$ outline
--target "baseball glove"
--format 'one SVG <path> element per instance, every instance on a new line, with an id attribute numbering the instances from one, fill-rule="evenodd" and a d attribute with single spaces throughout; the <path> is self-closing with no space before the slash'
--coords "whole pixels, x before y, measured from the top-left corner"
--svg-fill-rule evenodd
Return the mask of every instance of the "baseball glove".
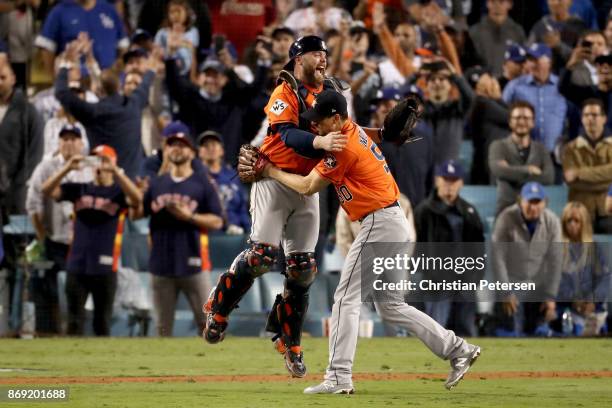
<path id="1" fill-rule="evenodd" d="M 260 152 L 258 148 L 247 144 L 241 146 L 239 153 L 237 170 L 240 180 L 245 183 L 251 183 L 260 180 L 262 177 L 262 173 L 265 167 L 269 162 L 268 158 L 264 153 Z"/>
<path id="2" fill-rule="evenodd" d="M 408 141 L 411 142 L 419 139 L 412 136 L 412 130 L 421 116 L 423 111 L 423 102 L 419 95 L 415 94 L 411 94 L 396 105 L 385 117 L 384 124 L 381 130 L 381 136 L 382 140 L 401 145 Z"/>

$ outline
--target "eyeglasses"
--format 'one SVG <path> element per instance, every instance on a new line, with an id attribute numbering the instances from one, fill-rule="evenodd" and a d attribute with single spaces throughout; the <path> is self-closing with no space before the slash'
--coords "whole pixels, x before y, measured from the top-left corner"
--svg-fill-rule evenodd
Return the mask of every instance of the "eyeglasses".
<path id="1" fill-rule="evenodd" d="M 594 113 L 583 113 L 582 116 L 586 118 L 593 117 L 591 118 L 596 118 L 605 115 Z"/>

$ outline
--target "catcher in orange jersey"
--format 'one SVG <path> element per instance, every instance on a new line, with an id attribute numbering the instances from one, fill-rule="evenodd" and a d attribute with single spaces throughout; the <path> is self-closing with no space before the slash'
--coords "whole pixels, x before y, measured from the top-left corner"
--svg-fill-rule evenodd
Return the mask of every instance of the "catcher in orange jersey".
<path id="1" fill-rule="evenodd" d="M 287 265 L 283 293 L 277 296 L 265 329 L 274 333 L 273 341 L 278 351 L 284 355 L 285 366 L 293 377 L 302 377 L 307 373 L 300 345 L 303 321 L 308 305 L 308 291 L 317 271 L 314 256 L 314 250 L 318 238 L 319 216 L 318 195 L 304 197 L 274 180 L 268 179 L 255 182 L 251 190 L 252 231 L 249 240 L 249 247 L 238 255 L 229 270 L 222 275 L 204 307 L 207 322 L 202 336 L 209 344 L 223 341 L 228 324 L 228 317 L 257 277 L 268 272 L 276 257 L 281 243 L 285 252 Z M 346 89 L 339 81 L 324 77 L 327 66 L 327 48 L 323 40 L 315 36 L 306 36 L 295 41 L 290 48 L 290 61 L 285 67 L 265 109 L 269 123 L 268 134 L 261 149 L 275 165 L 289 172 L 303 175 L 308 174 L 321 158 L 324 151 L 339 151 L 346 145 L 346 137 L 337 132 L 323 137 L 313 134 L 310 122 L 300 119 L 299 115 L 311 106 L 316 96 L 325 89 Z"/>
<path id="2" fill-rule="evenodd" d="M 316 124 L 320 135 L 339 131 L 349 138 L 343 151 L 326 153 L 324 157 L 308 175 L 290 174 L 271 164 L 263 164 L 261 175 L 277 181 L 299 193 L 309 196 L 323 189 L 330 183 L 334 185 L 341 204 L 352 221 L 360 220 L 361 228 L 347 255 L 338 286 L 335 293 L 330 326 L 329 347 L 329 362 L 323 383 L 304 389 L 307 394 L 353 393 L 352 368 L 357 341 L 361 298 L 367 297 L 362 282 L 372 278 L 372 270 L 362 270 L 362 265 L 371 265 L 374 255 L 373 251 L 363 251 L 364 244 L 373 242 L 407 243 L 409 235 L 407 221 L 398 203 L 399 190 L 388 168 L 384 157 L 376 145 L 358 125 L 348 119 L 346 101 L 341 94 L 331 90 L 318 95 L 314 107 L 301 116 Z M 388 301 L 375 300 L 376 308 L 386 321 L 405 328 L 417 337 L 433 352 L 441 358 L 451 360 L 451 371 L 445 384 L 447 390 L 455 386 L 480 354 L 480 348 L 467 342 L 441 326 L 430 317 L 405 303 L 402 298 L 393 297 Z M 242 159 L 242 164 L 248 166 L 248 161 Z"/>

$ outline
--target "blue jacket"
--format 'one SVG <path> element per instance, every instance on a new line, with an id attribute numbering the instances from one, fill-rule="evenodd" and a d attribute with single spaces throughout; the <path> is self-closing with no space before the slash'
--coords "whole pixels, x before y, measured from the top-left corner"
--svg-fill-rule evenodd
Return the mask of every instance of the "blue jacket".
<path id="1" fill-rule="evenodd" d="M 89 103 L 79 98 L 68 87 L 67 76 L 68 70 L 62 67 L 55 82 L 55 91 L 56 97 L 67 111 L 83 124 L 87 132 L 91 148 L 104 144 L 109 145 L 116 150 L 118 157 L 118 165 L 123 168 L 129 177 L 135 177 L 141 168 L 144 157 L 144 153 L 141 142 L 141 130 L 142 112 L 148 102 L 149 90 L 155 74 L 151 71 L 146 72 L 140 84 L 129 97 L 117 94 L 106 97 L 97 103 Z"/>
<path id="2" fill-rule="evenodd" d="M 217 184 L 221 201 L 227 213 L 227 217 L 228 225 L 236 225 L 242 227 L 248 233 L 251 223 L 250 217 L 248 211 L 246 191 L 237 176 L 236 171 L 227 165 L 224 165 L 220 172 L 215 174 L 209 168 L 209 172 Z"/>

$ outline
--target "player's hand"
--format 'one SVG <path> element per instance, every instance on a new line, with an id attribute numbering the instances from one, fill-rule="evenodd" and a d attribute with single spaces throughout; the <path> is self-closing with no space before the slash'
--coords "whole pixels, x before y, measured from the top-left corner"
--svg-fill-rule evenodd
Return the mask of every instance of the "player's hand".
<path id="1" fill-rule="evenodd" d="M 346 145 L 348 141 L 348 137 L 337 130 L 336 132 L 331 132 L 324 136 L 316 136 L 313 142 L 313 147 L 316 149 L 320 149 L 335 152 L 342 151 Z"/>
<path id="2" fill-rule="evenodd" d="M 515 295 L 510 295 L 502 304 L 502 308 L 504 312 L 507 316 L 512 316 L 517 312 L 518 308 L 518 300 Z"/>
<path id="3" fill-rule="evenodd" d="M 174 217 L 181 221 L 186 221 L 190 220 L 194 213 L 189 209 L 185 203 L 175 202 L 170 202 L 165 207 Z"/>
<path id="4" fill-rule="evenodd" d="M 386 17 L 383 4 L 379 2 L 375 2 L 374 5 L 372 14 L 373 26 L 373 30 L 375 34 L 379 34 L 380 32 L 386 24 Z"/>

